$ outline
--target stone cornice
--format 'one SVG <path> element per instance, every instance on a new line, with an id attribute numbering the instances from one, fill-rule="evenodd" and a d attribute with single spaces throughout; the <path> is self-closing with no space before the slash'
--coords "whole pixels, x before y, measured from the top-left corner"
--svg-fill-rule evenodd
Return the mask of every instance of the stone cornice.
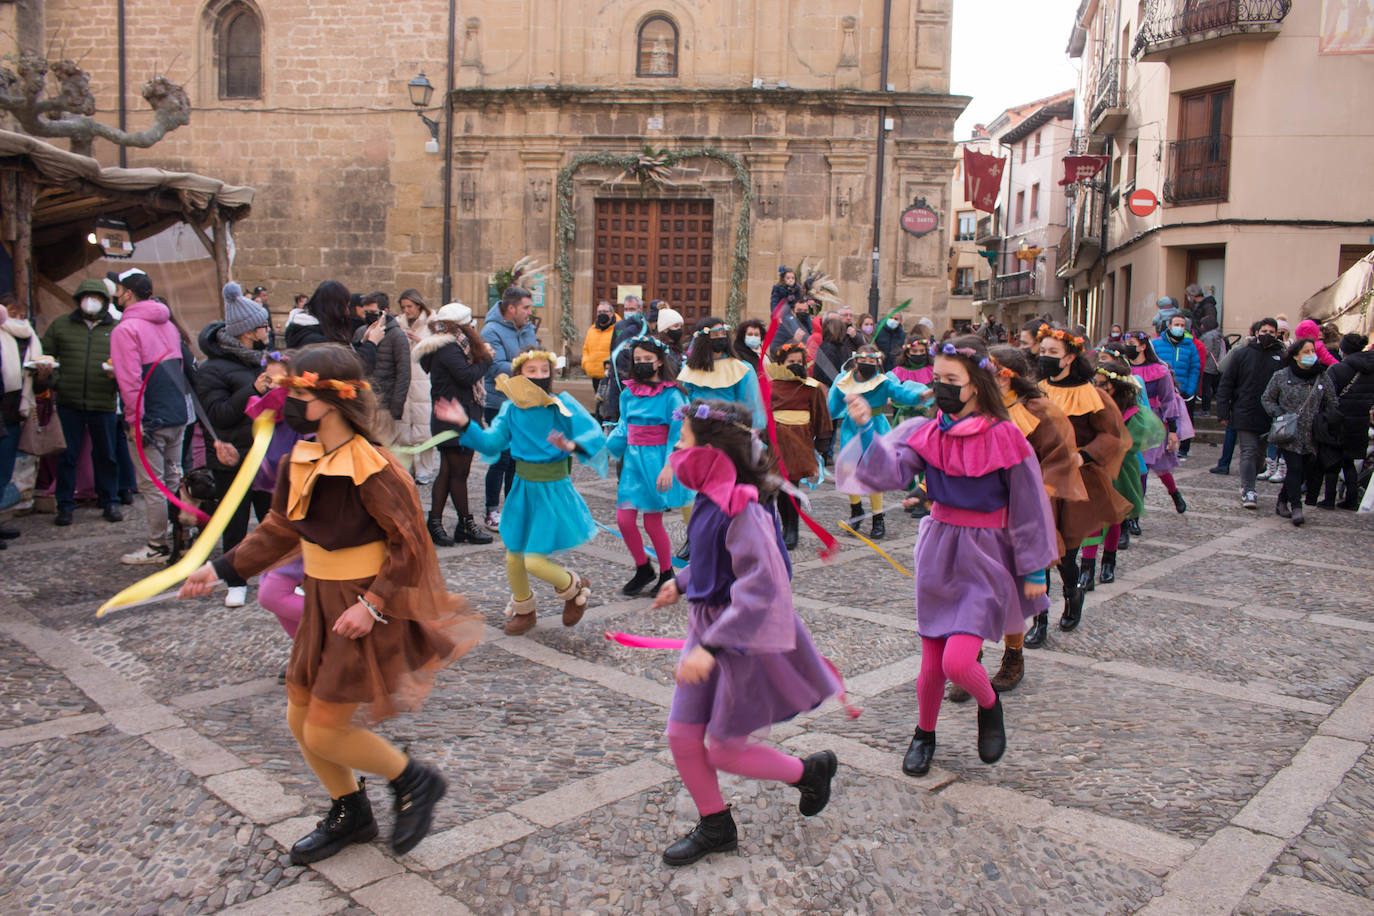
<path id="1" fill-rule="evenodd" d="M 704 105 L 734 105 L 743 107 L 848 109 L 865 110 L 885 107 L 904 114 L 955 120 L 968 103 L 968 97 L 934 93 L 881 92 L 853 89 L 756 89 L 750 88 L 648 89 L 561 86 L 540 88 L 461 88 L 453 90 L 451 99 L 457 110 L 509 105 L 562 107 L 581 105 L 600 107 L 615 105 L 698 108 Z"/>

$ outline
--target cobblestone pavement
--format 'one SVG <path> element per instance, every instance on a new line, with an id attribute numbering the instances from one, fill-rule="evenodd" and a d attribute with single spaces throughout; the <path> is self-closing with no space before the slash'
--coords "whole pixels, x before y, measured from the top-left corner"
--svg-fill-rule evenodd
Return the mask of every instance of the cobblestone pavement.
<path id="1" fill-rule="evenodd" d="M 0 913 L 379 913 L 1113 913 L 1374 914 L 1373 750 L 1374 518 L 1312 508 L 1301 531 L 1271 513 L 1275 485 L 1263 484 L 1260 512 L 1239 509 L 1235 479 L 1206 474 L 1216 450 L 1200 445 L 1178 477 L 1190 510 L 1179 517 L 1152 480 L 1144 536 L 1121 555 L 1119 581 L 1090 595 L 1083 627 L 1027 654 L 1027 679 L 1005 698 L 1010 750 L 996 767 L 977 762 L 972 707 L 945 705 L 934 771 L 919 781 L 902 776 L 898 764 L 914 724 L 919 650 L 910 580 L 851 537 L 833 563 L 819 562 L 809 534 L 796 558 L 795 598 L 820 647 L 844 670 L 858 719 L 832 704 L 774 730 L 771 739 L 798 753 L 833 747 L 842 762 L 830 807 L 814 820 L 798 816 L 794 789 L 725 776 L 723 786 L 741 827 L 740 850 L 676 871 L 660 864 L 660 850 L 691 827 L 695 811 L 673 770 L 662 734 L 672 687 L 673 653 L 625 649 L 602 638 L 603 630 L 680 635 L 685 611 L 617 595 L 633 567 L 616 537 L 604 533 L 568 560 L 595 584 L 591 611 L 576 629 L 560 626 L 557 600 L 540 588 L 541 624 L 525 638 L 499 633 L 506 596 L 500 545 L 441 550 L 445 575 L 491 623 L 486 642 L 443 674 L 424 712 L 387 723 L 383 732 L 441 767 L 452 781 L 430 839 L 396 859 L 379 840 L 308 868 L 290 867 L 285 848 L 314 824 L 327 801 L 287 733 L 276 675 L 289 650 L 278 624 L 257 606 L 227 610 L 218 598 L 161 604 L 95 621 L 92 611 L 114 591 L 151 570 L 120 567 L 118 556 L 138 541 L 139 519 L 109 526 L 86 508 L 66 530 L 40 515 L 16 520 L 25 535 L 0 556 L 0 806 Z M 614 485 L 578 470 L 578 485 L 601 521 L 613 522 Z M 889 511 L 886 550 L 909 568 L 916 522 Z M 831 525 L 848 511 L 828 484 L 816 495 L 817 515 Z M 390 832 L 390 799 L 380 785 L 372 793 L 385 838 Z"/>

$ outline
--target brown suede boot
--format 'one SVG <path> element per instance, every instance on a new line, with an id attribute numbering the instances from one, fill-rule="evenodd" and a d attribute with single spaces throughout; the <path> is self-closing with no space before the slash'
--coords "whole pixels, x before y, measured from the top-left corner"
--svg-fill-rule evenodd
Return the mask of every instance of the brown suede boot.
<path id="1" fill-rule="evenodd" d="M 572 582 L 566 589 L 556 592 L 556 596 L 565 602 L 562 617 L 563 626 L 572 627 L 581 620 L 585 612 L 590 595 L 590 583 L 585 577 L 581 577 L 572 572 Z"/>
<path id="2" fill-rule="evenodd" d="M 998 672 L 991 679 L 992 685 L 1000 694 L 1014 689 L 1024 677 L 1024 656 L 1022 650 L 1006 647 Z"/>
<path id="3" fill-rule="evenodd" d="M 508 603 L 505 610 L 508 620 L 504 628 L 504 634 L 512 636 L 522 635 L 532 629 L 536 623 L 536 606 L 535 599 L 532 594 L 528 599 L 518 600 L 512 597 Z"/>

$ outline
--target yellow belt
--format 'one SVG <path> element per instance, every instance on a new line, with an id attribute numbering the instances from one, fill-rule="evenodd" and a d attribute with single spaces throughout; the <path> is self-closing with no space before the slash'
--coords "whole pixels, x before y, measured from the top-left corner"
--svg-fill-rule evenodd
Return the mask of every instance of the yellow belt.
<path id="1" fill-rule="evenodd" d="M 774 410 L 774 418 L 776 422 L 784 425 L 795 426 L 803 426 L 808 425 L 811 421 L 811 412 L 804 410 L 784 410 Z"/>
<path id="2" fill-rule="evenodd" d="M 302 540 L 301 544 L 305 575 L 318 580 L 337 581 L 357 580 L 375 577 L 380 571 L 388 553 L 386 541 L 376 541 L 356 546 L 330 551 L 310 541 Z"/>

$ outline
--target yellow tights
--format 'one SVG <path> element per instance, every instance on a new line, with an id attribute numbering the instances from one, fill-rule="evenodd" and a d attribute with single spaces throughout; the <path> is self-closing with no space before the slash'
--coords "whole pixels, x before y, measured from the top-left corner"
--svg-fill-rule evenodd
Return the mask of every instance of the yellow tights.
<path id="1" fill-rule="evenodd" d="M 406 767 L 407 756 L 385 739 L 370 731 L 347 725 L 355 705 L 323 703 L 315 715 L 316 720 L 325 719 L 329 724 L 309 720 L 309 714 L 316 705 L 307 706 L 289 702 L 287 708 L 287 723 L 307 762 L 333 799 L 358 791 L 354 770 L 377 774 L 389 780 L 397 778 Z"/>
<path id="2" fill-rule="evenodd" d="M 508 552 L 506 558 L 506 571 L 513 598 L 518 601 L 524 601 L 533 596 L 530 580 L 531 575 L 552 585 L 556 591 L 564 592 L 573 585 L 573 576 L 571 572 L 552 562 L 547 556 L 529 553 L 523 554 Z"/>
<path id="3" fill-rule="evenodd" d="M 871 505 L 873 513 L 879 513 L 883 511 L 883 493 L 875 493 L 869 495 Z M 861 505 L 862 497 L 857 495 L 849 495 L 849 501 L 851 506 Z"/>

